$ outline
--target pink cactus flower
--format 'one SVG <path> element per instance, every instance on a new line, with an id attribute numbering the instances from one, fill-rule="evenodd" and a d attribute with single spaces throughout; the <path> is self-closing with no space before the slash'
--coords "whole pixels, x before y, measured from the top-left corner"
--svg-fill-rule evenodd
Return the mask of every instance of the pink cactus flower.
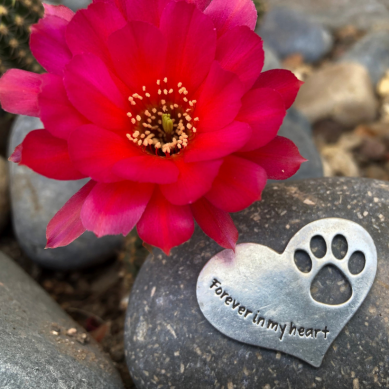
<path id="1" fill-rule="evenodd" d="M 283 70 L 274 70 L 261 73 L 264 57 L 261 38 L 253 32 L 258 17 L 252 0 L 96 0 L 88 8 L 75 13 L 63 6 L 46 5 L 44 18 L 32 28 L 30 44 L 32 53 L 48 73 L 40 75 L 14 69 L 7 72 L 0 80 L 0 100 L 3 108 L 9 112 L 39 117 L 46 128 L 32 131 L 16 149 L 10 159 L 52 179 L 75 180 L 90 177 L 90 181 L 63 206 L 47 227 L 47 247 L 54 248 L 70 244 L 86 230 L 94 232 L 98 237 L 116 234 L 127 235 L 136 225 L 140 238 L 166 252 L 188 240 L 194 232 L 194 219 L 205 233 L 223 247 L 233 249 L 238 239 L 238 232 L 229 213 L 241 211 L 261 198 L 267 179 L 285 179 L 295 174 L 304 160 L 291 140 L 277 136 L 279 128 L 301 85 L 291 72 Z"/>

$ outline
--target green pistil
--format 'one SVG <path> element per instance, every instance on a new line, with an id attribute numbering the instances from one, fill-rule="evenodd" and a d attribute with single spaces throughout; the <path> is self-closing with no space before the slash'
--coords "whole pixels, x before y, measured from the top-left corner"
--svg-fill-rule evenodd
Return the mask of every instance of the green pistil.
<path id="1" fill-rule="evenodd" d="M 163 114 L 162 117 L 162 125 L 163 129 L 165 132 L 169 137 L 172 135 L 173 131 L 173 121 L 171 118 L 170 114 Z"/>

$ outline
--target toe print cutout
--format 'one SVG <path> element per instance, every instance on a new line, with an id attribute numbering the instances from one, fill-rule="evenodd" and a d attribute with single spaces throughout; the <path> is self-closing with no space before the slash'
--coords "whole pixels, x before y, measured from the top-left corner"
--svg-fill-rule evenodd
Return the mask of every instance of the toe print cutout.
<path id="1" fill-rule="evenodd" d="M 311 251 L 316 258 L 323 258 L 325 255 L 327 250 L 327 246 L 325 241 L 323 237 L 319 235 L 317 235 L 311 239 L 310 246 Z"/>
<path id="2" fill-rule="evenodd" d="M 349 270 L 353 275 L 357 275 L 361 273 L 364 269 L 365 268 L 366 260 L 365 256 L 362 251 L 358 251 L 354 253 L 353 253 L 349 261 Z"/>
<path id="3" fill-rule="evenodd" d="M 332 241 L 332 250 L 333 254 L 336 258 L 340 260 L 344 258 L 346 255 L 348 251 L 348 244 L 346 238 L 342 235 L 336 235 Z"/>
<path id="4" fill-rule="evenodd" d="M 311 271 L 312 267 L 312 261 L 309 255 L 306 251 L 300 250 L 296 250 L 294 258 L 296 265 L 300 271 L 304 273 L 308 273 Z"/>
<path id="5" fill-rule="evenodd" d="M 317 220 L 305 226 L 292 237 L 283 253 L 278 253 L 266 246 L 253 243 L 238 244 L 235 251 L 225 250 L 211 258 L 200 273 L 197 284 L 197 297 L 200 308 L 206 319 L 217 329 L 227 336 L 237 341 L 283 352 L 299 358 L 316 367 L 320 366 L 327 350 L 361 305 L 373 284 L 377 268 L 377 253 L 373 239 L 363 227 L 353 222 L 337 218 Z"/>

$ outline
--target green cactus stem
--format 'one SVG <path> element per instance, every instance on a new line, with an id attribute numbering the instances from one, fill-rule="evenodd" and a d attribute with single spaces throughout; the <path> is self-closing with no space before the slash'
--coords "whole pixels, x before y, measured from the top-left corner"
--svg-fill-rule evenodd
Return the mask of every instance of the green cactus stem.
<path id="1" fill-rule="evenodd" d="M 43 16 L 44 10 L 40 0 L 3 0 L 0 3 L 0 75 L 10 68 L 18 68 L 39 73 L 43 70 L 32 55 L 29 46 L 30 29 L 31 25 L 36 23 Z"/>

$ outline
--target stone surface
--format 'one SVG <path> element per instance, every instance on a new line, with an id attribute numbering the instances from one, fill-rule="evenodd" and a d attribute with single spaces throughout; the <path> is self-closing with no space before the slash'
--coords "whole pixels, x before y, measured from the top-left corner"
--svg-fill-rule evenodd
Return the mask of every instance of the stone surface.
<path id="1" fill-rule="evenodd" d="M 0 345 L 0 388 L 5 389 L 93 389 L 124 389 L 121 381 L 112 364 L 76 323 L 26 274 L 9 258 L 0 252 Z"/>
<path id="2" fill-rule="evenodd" d="M 0 232 L 3 230 L 8 221 L 10 209 L 9 192 L 9 183 L 8 174 L 7 163 L 4 158 L 0 157 Z"/>
<path id="3" fill-rule="evenodd" d="M 92 232 L 87 232 L 71 244 L 65 247 L 45 250 L 46 242 L 46 225 L 67 200 L 85 184 L 86 180 L 76 181 L 60 181 L 52 180 L 37 174 L 25 166 L 20 166 L 9 162 L 12 216 L 13 225 L 19 243 L 28 256 L 40 265 L 58 270 L 69 270 L 81 268 L 100 263 L 113 256 L 120 247 L 123 241 L 122 236 L 108 236 L 98 239 Z M 39 119 L 21 116 L 15 122 L 11 135 L 9 149 L 10 154 L 17 145 L 21 143 L 27 133 L 34 129 L 43 128 Z"/>
<path id="4" fill-rule="evenodd" d="M 50 1 L 45 1 L 46 3 L 53 4 L 55 5 L 60 4 L 64 5 L 69 8 L 76 12 L 78 10 L 83 8 L 87 8 L 88 6 L 92 1 L 90 0 L 48 0 Z"/>
<path id="5" fill-rule="evenodd" d="M 331 34 L 327 30 L 317 23 L 310 20 L 307 14 L 297 11 L 287 7 L 281 7 L 273 9 L 266 14 L 257 31 L 267 45 L 273 49 L 277 55 L 283 58 L 296 53 L 301 53 L 306 62 L 314 62 L 320 59 L 331 50 L 333 42 Z"/>
<path id="6" fill-rule="evenodd" d="M 296 180 L 308 178 L 314 178 L 323 177 L 323 169 L 320 155 L 313 142 L 312 135 L 312 129 L 307 119 L 299 112 L 291 107 L 278 134 L 279 135 L 291 139 L 297 146 L 301 154 L 308 161 L 302 164 L 298 172 L 288 180 Z"/>
<path id="7" fill-rule="evenodd" d="M 378 32 L 373 32 L 367 35 L 355 44 L 341 59 L 342 62 L 353 62 L 361 64 L 367 69 L 374 84 L 375 85 L 382 79 L 389 68 L 389 31 L 376 31 Z"/>
<path id="8" fill-rule="evenodd" d="M 378 272 L 371 291 L 362 305 L 329 349 L 320 368 L 315 368 L 291 356 L 278 352 L 237 342 L 221 334 L 202 315 L 196 299 L 196 284 L 199 273 L 207 261 L 222 249 L 197 228 L 193 237 L 189 242 L 173 250 L 170 258 L 156 250 L 153 257 L 149 257 L 140 272 L 133 288 L 126 321 L 126 351 L 129 368 L 138 389 L 166 388 L 205 389 L 257 388 L 261 389 L 320 388 L 332 388 L 341 389 L 386 387 L 388 383 L 389 359 L 389 286 L 388 222 L 389 218 L 389 183 L 374 180 L 343 178 L 323 178 L 319 179 L 269 185 L 265 190 L 262 201 L 254 204 L 246 210 L 233 216 L 240 233 L 239 243 L 250 242 L 266 245 L 279 253 L 283 252 L 294 235 L 307 224 L 319 219 L 331 217 L 344 218 L 355 222 L 364 227 L 373 238 L 378 252 Z M 345 293 L 344 284 L 339 284 L 336 292 L 338 296 Z M 343 248 L 341 244 L 333 249 L 334 254 Z"/>
<path id="9" fill-rule="evenodd" d="M 339 28 L 350 24 L 362 29 L 388 29 L 389 25 L 389 0 L 297 0 L 264 0 L 265 6 L 268 8 L 283 6 L 287 6 L 297 10 L 309 13 L 314 20 L 330 28 Z"/>
<path id="10" fill-rule="evenodd" d="M 320 120 L 330 118 L 346 126 L 353 126 L 365 121 L 370 121 L 374 120 L 377 114 L 378 105 L 370 77 L 366 69 L 361 65 L 354 63 L 339 63 L 332 64 L 312 73 L 301 88 L 296 100 L 294 107 L 298 109 L 312 122 L 316 122 Z"/>
<path id="11" fill-rule="evenodd" d="M 264 43 L 263 49 L 264 47 L 265 56 L 265 60 L 264 65 L 262 71 L 266 71 L 274 69 L 281 69 L 282 67 L 280 62 L 279 59 L 276 54 L 270 47 L 265 44 Z"/>

